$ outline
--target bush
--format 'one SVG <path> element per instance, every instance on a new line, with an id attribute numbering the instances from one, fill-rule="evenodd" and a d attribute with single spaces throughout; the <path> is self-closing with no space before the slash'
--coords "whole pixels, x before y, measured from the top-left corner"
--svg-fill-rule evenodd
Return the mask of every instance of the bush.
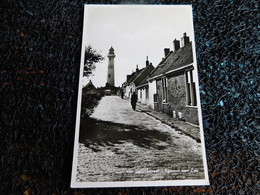
<path id="1" fill-rule="evenodd" d="M 88 87 L 84 87 L 82 91 L 82 95 L 81 112 L 81 116 L 84 117 L 88 117 L 92 114 L 94 109 L 97 105 L 99 101 L 104 95 L 104 94 L 103 90 L 98 89 L 94 88 L 90 89 Z"/>

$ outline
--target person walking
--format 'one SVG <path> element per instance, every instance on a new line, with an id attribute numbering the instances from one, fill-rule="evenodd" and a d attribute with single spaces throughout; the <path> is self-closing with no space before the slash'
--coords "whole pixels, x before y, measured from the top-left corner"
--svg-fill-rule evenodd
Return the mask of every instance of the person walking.
<path id="1" fill-rule="evenodd" d="M 136 94 L 135 93 L 134 91 L 131 97 L 131 104 L 134 111 L 136 108 L 137 99 L 138 99 Z"/>

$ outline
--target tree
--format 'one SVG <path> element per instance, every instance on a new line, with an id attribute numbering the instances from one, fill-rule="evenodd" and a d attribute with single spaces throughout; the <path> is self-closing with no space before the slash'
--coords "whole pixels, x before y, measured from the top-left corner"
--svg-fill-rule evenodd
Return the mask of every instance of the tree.
<path id="1" fill-rule="evenodd" d="M 104 57 L 100 54 L 94 49 L 93 49 L 91 45 L 85 47 L 85 54 L 84 65 L 83 76 L 85 76 L 87 77 L 91 75 L 95 69 L 96 68 L 95 64 L 102 61 L 103 59 L 104 61 Z"/>

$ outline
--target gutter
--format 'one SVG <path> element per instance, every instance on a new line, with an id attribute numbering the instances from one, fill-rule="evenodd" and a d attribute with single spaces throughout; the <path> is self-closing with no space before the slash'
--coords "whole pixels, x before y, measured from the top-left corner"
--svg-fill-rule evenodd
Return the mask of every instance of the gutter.
<path id="1" fill-rule="evenodd" d="M 160 74 L 151 78 L 146 79 L 149 81 L 157 78 L 163 76 L 163 74 Z"/>
<path id="2" fill-rule="evenodd" d="M 165 74 L 168 74 L 179 71 L 183 69 L 185 69 L 193 66 L 193 63 L 189 64 L 185 66 L 172 70 L 165 72 Z"/>
<path id="3" fill-rule="evenodd" d="M 149 84 L 147 83 L 142 85 L 136 86 L 136 88 L 140 88 L 145 86 Z"/>
<path id="4" fill-rule="evenodd" d="M 180 70 L 188 68 L 193 66 L 193 63 L 191 63 L 187 65 L 176 69 L 165 72 L 165 74 L 160 74 L 151 78 L 146 79 L 149 81 L 151 81 L 152 80 L 160 77 L 174 72 L 180 71 Z"/>

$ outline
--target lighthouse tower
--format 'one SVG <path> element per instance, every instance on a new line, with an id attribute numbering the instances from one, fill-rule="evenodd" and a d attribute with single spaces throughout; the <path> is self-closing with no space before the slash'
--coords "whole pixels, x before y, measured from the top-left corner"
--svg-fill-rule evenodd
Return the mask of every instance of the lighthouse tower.
<path id="1" fill-rule="evenodd" d="M 111 47 L 109 50 L 109 52 L 107 56 L 109 60 L 108 65 L 107 80 L 107 82 L 110 86 L 114 86 L 114 78 L 115 80 L 114 75 L 114 57 L 115 59 L 114 49 Z"/>

